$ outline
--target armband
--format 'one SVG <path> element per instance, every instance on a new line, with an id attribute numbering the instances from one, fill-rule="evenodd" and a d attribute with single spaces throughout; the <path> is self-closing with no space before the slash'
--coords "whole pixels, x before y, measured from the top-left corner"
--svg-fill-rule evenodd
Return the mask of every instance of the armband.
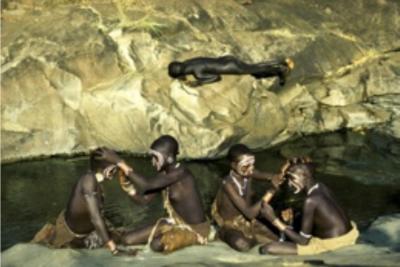
<path id="1" fill-rule="evenodd" d="M 300 235 L 307 239 L 309 239 L 313 236 L 312 235 L 308 234 L 303 233 L 305 232 L 300 231 Z"/>
<path id="2" fill-rule="evenodd" d="M 271 199 L 275 193 L 277 191 L 273 190 L 269 189 L 271 190 L 268 190 L 265 194 L 262 199 L 263 201 L 268 203 Z"/>

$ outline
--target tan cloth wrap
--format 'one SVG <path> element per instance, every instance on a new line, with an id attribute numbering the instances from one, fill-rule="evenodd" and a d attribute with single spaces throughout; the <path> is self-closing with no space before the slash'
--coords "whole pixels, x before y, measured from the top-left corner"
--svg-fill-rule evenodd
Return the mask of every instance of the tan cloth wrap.
<path id="1" fill-rule="evenodd" d="M 318 254 L 324 252 L 336 250 L 343 247 L 355 244 L 359 234 L 356 224 L 352 220 L 351 224 L 353 228 L 347 233 L 341 236 L 327 239 L 321 239 L 316 237 L 312 237 L 307 245 L 303 246 L 304 245 L 297 245 L 297 251 L 298 255 L 313 255 Z"/>
<path id="2" fill-rule="evenodd" d="M 255 218 L 251 221 L 247 220 L 242 214 L 230 220 L 225 219 L 219 214 L 217 204 L 217 200 L 215 200 L 212 205 L 211 214 L 214 220 L 220 228 L 224 227 L 239 231 L 248 239 L 254 239 L 260 243 L 269 243 L 272 241 L 277 240 L 276 236 L 265 226 L 259 222 Z"/>
<path id="3" fill-rule="evenodd" d="M 210 232 L 210 223 L 206 221 L 202 223 L 193 225 L 194 224 L 187 224 L 182 218 L 175 210 L 170 202 L 167 190 L 164 190 L 163 193 L 164 203 L 164 207 L 168 215 L 168 218 L 162 218 L 156 225 L 153 229 L 149 242 L 150 243 L 155 235 L 161 235 L 161 242 L 164 248 L 164 252 L 167 253 L 172 252 L 185 247 L 192 245 L 202 245 L 207 244 L 208 240 L 208 236 Z M 168 222 L 172 222 L 173 223 L 161 224 L 163 219 Z"/>
<path id="4" fill-rule="evenodd" d="M 31 242 L 34 243 L 40 243 L 50 247 L 57 248 L 61 248 L 66 247 L 75 239 L 83 239 L 88 235 L 79 234 L 75 233 L 70 229 L 65 220 L 65 209 L 59 215 L 56 220 L 56 224 L 55 225 L 48 223 L 37 233 Z"/>

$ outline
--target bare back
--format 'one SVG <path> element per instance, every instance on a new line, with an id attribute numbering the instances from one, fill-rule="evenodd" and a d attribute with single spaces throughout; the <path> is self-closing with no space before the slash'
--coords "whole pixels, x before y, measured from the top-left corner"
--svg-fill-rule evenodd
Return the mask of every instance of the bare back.
<path id="1" fill-rule="evenodd" d="M 93 223 L 92 223 L 87 201 L 86 202 L 85 194 L 93 194 L 98 205 L 98 209 L 102 209 L 104 201 L 102 195 L 102 190 L 100 186 L 95 179 L 94 175 L 90 174 L 86 174 L 79 179 L 73 188 L 68 202 L 66 211 L 65 215 L 68 226 L 75 232 L 81 234 L 87 234 L 95 229 Z"/>
<path id="2" fill-rule="evenodd" d="M 312 192 L 307 198 L 305 202 L 304 208 L 305 212 L 310 212 L 310 208 L 312 205 L 313 213 L 312 218 L 308 218 L 308 220 L 312 220 L 312 234 L 320 238 L 329 238 L 333 237 L 340 236 L 346 233 L 351 230 L 351 225 L 350 221 L 348 217 L 344 211 L 339 205 L 332 193 L 324 184 L 318 182 L 318 189 Z"/>

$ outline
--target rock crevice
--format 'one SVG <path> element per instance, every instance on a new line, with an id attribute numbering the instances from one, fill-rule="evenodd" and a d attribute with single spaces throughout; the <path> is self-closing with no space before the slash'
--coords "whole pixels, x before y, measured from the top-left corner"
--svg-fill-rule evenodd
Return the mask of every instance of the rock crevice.
<path id="1" fill-rule="evenodd" d="M 232 143 L 243 142 L 253 148 L 262 149 L 299 135 L 319 133 L 346 128 L 362 129 L 373 128 L 400 139 L 400 35 L 399 14 L 400 4 L 395 1 L 379 1 L 367 4 L 361 0 L 351 2 L 341 1 L 334 4 L 330 1 L 254 1 L 249 5 L 241 5 L 239 1 L 169 1 L 168 6 L 162 0 L 153 0 L 143 3 L 132 0 L 116 1 L 85 1 L 63 2 L 8 0 L 2 11 L 3 28 L 2 33 L 1 69 L 2 163 L 32 157 L 87 152 L 94 147 L 103 146 L 139 154 L 146 153 L 149 144 L 161 134 L 174 134 L 182 145 L 182 158 L 209 158 L 222 156 Z M 197 88 L 191 88 L 168 77 L 166 68 L 170 62 L 198 56 L 220 56 L 228 54 L 234 55 L 249 62 L 257 62 L 283 56 L 291 56 L 297 64 L 285 86 L 280 89 L 276 79 L 258 80 L 245 76 L 239 77 L 225 76 L 221 82 Z"/>

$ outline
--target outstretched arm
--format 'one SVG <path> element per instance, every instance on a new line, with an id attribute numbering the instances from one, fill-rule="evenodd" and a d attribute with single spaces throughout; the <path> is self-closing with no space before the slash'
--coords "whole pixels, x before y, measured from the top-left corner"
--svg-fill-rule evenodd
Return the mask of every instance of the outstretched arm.
<path id="1" fill-rule="evenodd" d="M 124 172 L 130 182 L 132 182 L 141 193 L 162 189 L 174 183 L 179 180 L 179 171 L 176 171 L 167 175 L 167 174 L 160 173 L 153 177 L 148 178 L 141 175 L 133 171 L 134 170 L 123 161 L 119 161 L 118 165 Z"/>
<path id="2" fill-rule="evenodd" d="M 173 174 L 168 175 L 160 173 L 153 177 L 151 177 L 147 178 L 133 171 L 129 173 L 127 177 L 131 182 L 135 184 L 140 192 L 143 193 L 150 191 L 159 190 L 165 188 L 174 183 L 179 179 L 179 175 Z"/>
<path id="3" fill-rule="evenodd" d="M 302 245 L 307 245 L 312 237 L 311 233 L 312 231 L 313 220 L 315 208 L 315 202 L 309 199 L 308 198 L 305 202 L 303 209 L 303 218 L 301 230 L 300 234 L 294 231 L 286 225 L 276 217 L 272 208 L 270 205 L 264 204 L 261 211 L 265 218 L 275 225 L 275 226 L 295 243 Z"/>
<path id="4" fill-rule="evenodd" d="M 275 174 L 267 172 L 263 172 L 257 169 L 256 168 L 251 176 L 251 177 L 258 180 L 272 180 L 272 178 L 273 178 Z"/>
<path id="5" fill-rule="evenodd" d="M 127 177 L 135 186 L 141 193 L 143 193 L 164 188 L 171 184 L 176 182 L 180 177 L 178 172 L 176 171 L 172 174 L 166 174 L 158 173 L 155 177 L 151 178 L 147 178 L 133 171 L 133 169 L 128 165 L 113 151 L 105 148 L 101 148 L 97 153 L 96 157 L 99 159 L 105 160 L 112 163 L 116 164 L 124 173 Z"/>
<path id="6" fill-rule="evenodd" d="M 129 181 L 120 169 L 119 178 L 120 185 L 122 190 L 126 192 L 127 194 L 135 203 L 143 205 L 148 203 L 154 198 L 156 194 L 155 193 L 151 193 L 142 195 L 143 194 L 137 194 L 137 190 L 136 189 L 130 180 Z"/>

